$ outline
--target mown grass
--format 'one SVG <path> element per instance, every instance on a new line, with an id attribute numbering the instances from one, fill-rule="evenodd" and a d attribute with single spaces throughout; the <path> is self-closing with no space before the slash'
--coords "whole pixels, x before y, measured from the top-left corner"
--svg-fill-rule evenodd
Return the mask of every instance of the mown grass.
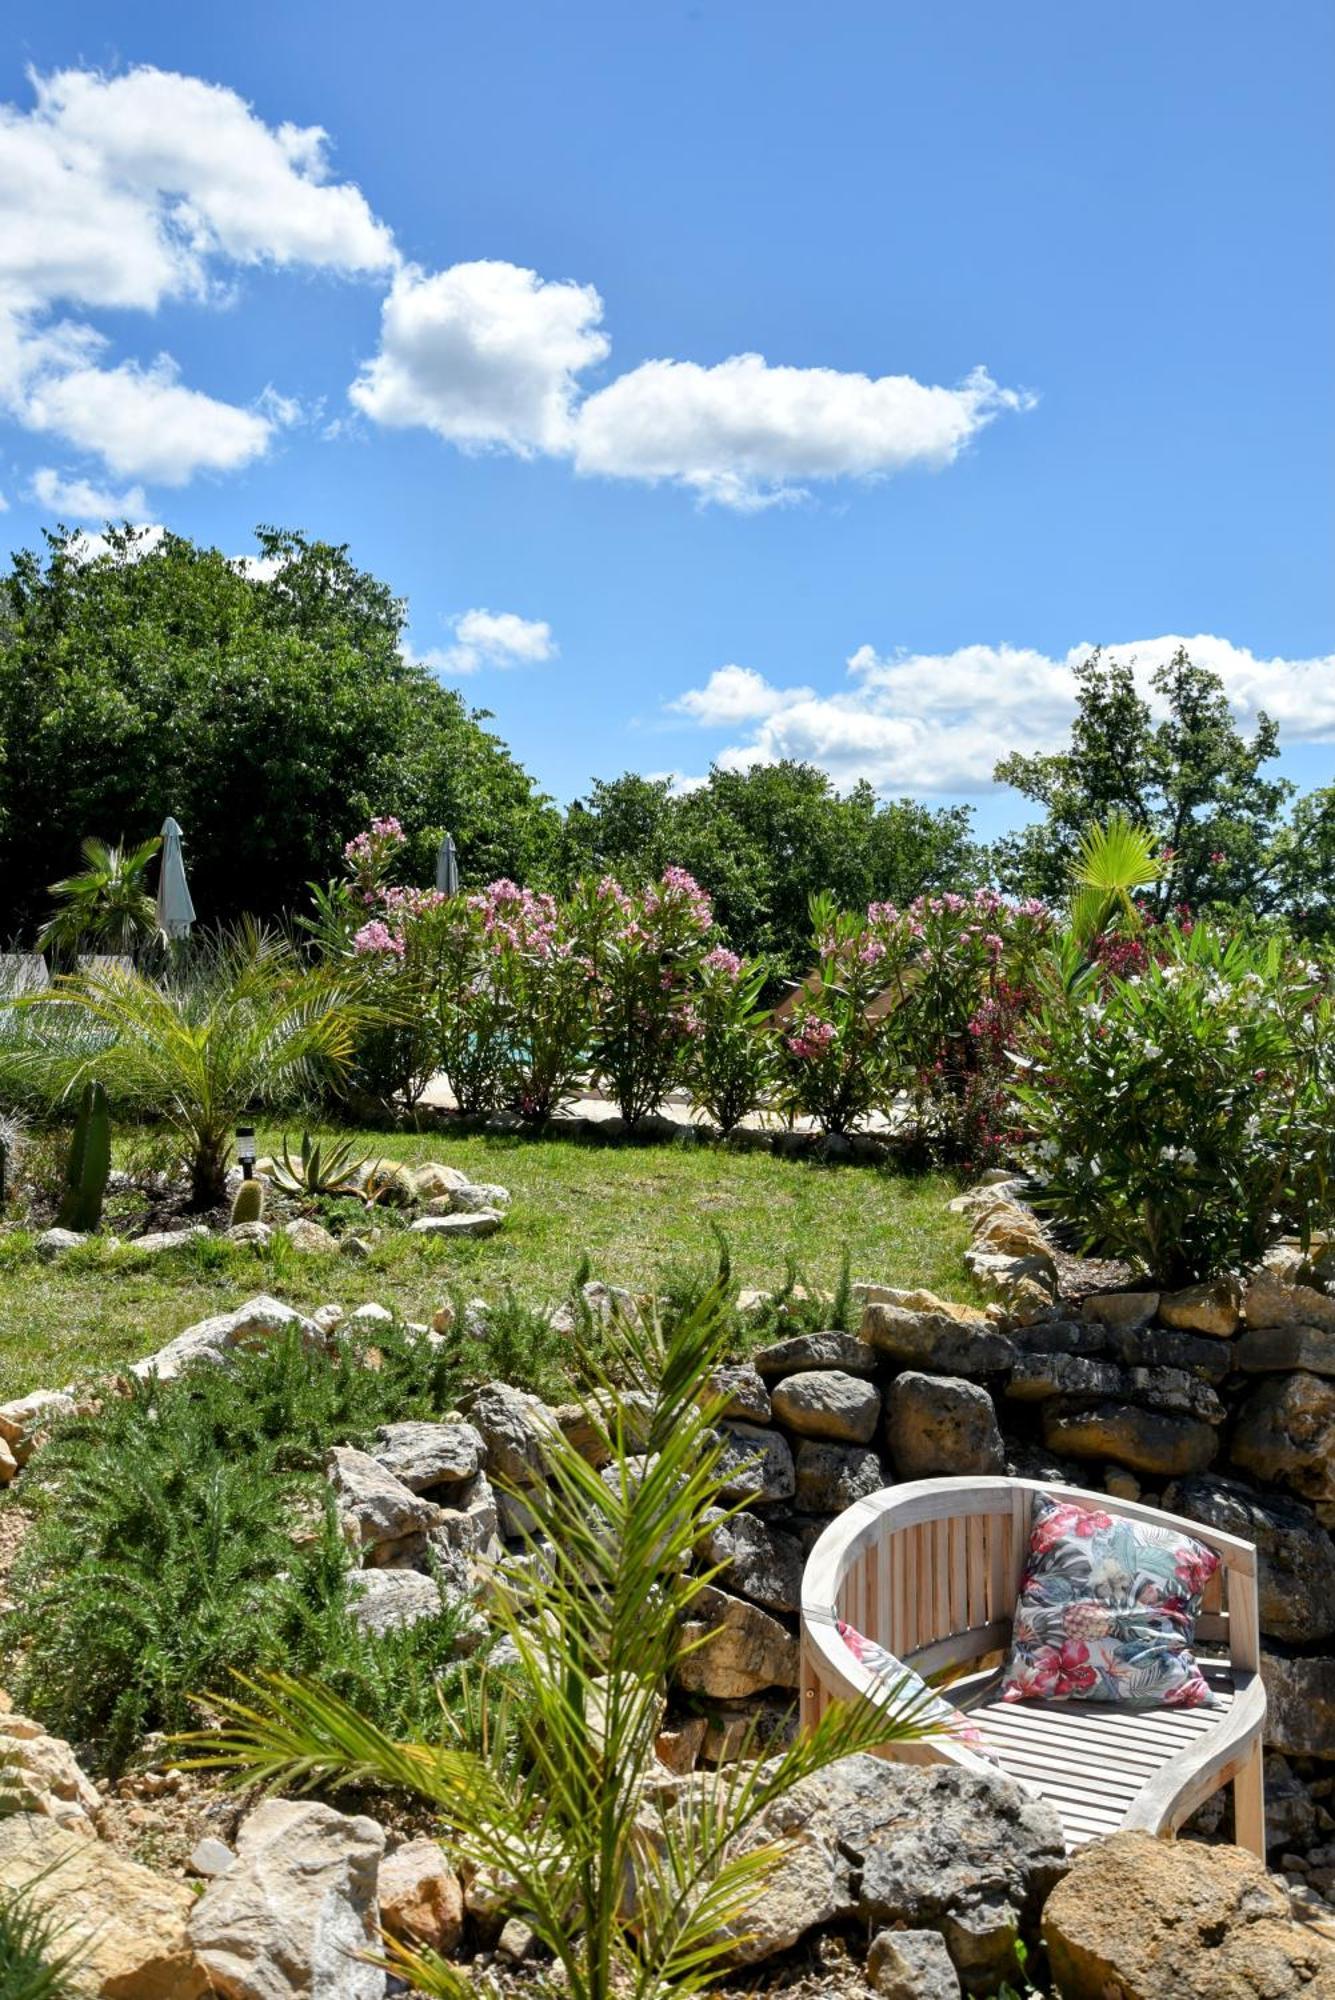
<path id="1" fill-rule="evenodd" d="M 509 1286 L 522 1299 L 545 1304 L 561 1298 L 583 1257 L 596 1276 L 637 1289 L 651 1289 L 675 1268 L 715 1261 L 721 1231 L 742 1285 L 778 1285 L 791 1259 L 810 1283 L 833 1287 L 846 1250 L 855 1276 L 973 1298 L 960 1260 L 967 1238 L 962 1219 L 945 1210 L 955 1184 L 944 1176 L 907 1177 L 861 1164 L 832 1166 L 698 1145 L 606 1147 L 512 1137 L 363 1133 L 357 1142 L 364 1151 L 420 1164 L 433 1158 L 510 1189 L 514 1202 L 504 1230 L 486 1241 L 443 1244 L 411 1236 L 389 1216 L 378 1217 L 385 1232 L 368 1260 L 299 1255 L 285 1238 L 259 1249 L 214 1239 L 154 1257 L 93 1242 L 50 1265 L 39 1260 L 27 1231 L 0 1234 L 0 1398 L 145 1355 L 187 1325 L 263 1289 L 306 1309 L 335 1299 L 349 1310 L 373 1300 L 423 1320 L 456 1285 L 492 1298 Z M 260 1132 L 260 1150 L 278 1150 L 281 1133 Z"/>

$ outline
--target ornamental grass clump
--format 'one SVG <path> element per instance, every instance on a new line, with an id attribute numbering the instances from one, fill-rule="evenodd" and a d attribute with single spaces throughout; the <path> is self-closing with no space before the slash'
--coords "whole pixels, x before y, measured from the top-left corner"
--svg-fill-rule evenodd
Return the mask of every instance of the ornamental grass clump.
<path id="1" fill-rule="evenodd" d="M 730 1351 L 731 1319 L 712 1295 L 661 1339 L 654 1325 L 618 1324 L 615 1377 L 596 1382 L 585 1411 L 612 1457 L 600 1473 L 559 1432 L 545 1445 L 547 1482 L 522 1496 L 533 1522 L 527 1559 L 507 1589 L 504 1574 L 483 1601 L 494 1635 L 514 1651 L 513 1690 L 500 1698 L 494 1731 L 482 1747 L 465 1743 L 447 1706 L 434 1739 L 396 1738 L 316 1682 L 277 1673 L 251 1679 L 245 1699 L 221 1702 L 223 1729 L 190 1738 L 197 1760 L 284 1789 L 367 1782 L 415 1794 L 435 1812 L 452 1862 L 493 1882 L 505 1915 L 521 1918 L 553 1961 L 552 1984 L 572 2000 L 655 2000 L 702 1990 L 718 1975 L 785 1848 L 779 1841 L 740 1852 L 741 1837 L 799 1781 L 851 1752 L 926 1735 L 920 1704 L 892 1689 L 888 1706 L 837 1705 L 779 1755 L 668 1783 L 654 1751 L 666 1692 L 683 1653 L 702 1642 L 685 1629 L 717 1571 L 698 1562 L 727 1486 L 708 1379 Z M 476 1991 L 468 1971 L 427 1950 L 387 1942 L 387 1966 L 424 1994 L 459 2000 Z M 501 1727 L 512 1702 L 522 1704 L 516 1728 Z"/>
<path id="2" fill-rule="evenodd" d="M 1279 935 L 1256 941 L 1201 925 L 1161 927 L 1140 970 L 1119 977 L 1102 962 L 1075 968 L 1072 954 L 1053 968 L 1043 1003 L 1019 1039 L 1013 1097 L 1029 1135 L 1023 1156 L 1040 1183 L 1035 1199 L 1085 1251 L 1129 1259 L 1162 1283 L 1179 1283 L 1255 1266 L 1278 1237 L 1291 1233 L 1305 1241 L 1335 1216 L 1335 1020 L 1332 964 L 1305 956 Z"/>

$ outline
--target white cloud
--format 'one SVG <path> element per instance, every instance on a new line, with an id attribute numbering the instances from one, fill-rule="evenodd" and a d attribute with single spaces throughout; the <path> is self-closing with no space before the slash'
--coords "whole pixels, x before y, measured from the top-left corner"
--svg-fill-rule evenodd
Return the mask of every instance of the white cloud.
<path id="1" fill-rule="evenodd" d="M 705 499 L 746 510 L 801 496 L 803 481 L 882 476 L 916 465 L 936 470 L 953 462 L 973 437 L 1001 411 L 1031 408 L 1033 397 L 1000 387 L 980 368 L 955 388 L 926 386 L 905 375 L 877 377 L 822 368 L 773 367 L 759 354 L 742 354 L 711 367 L 671 360 L 647 361 L 588 398 L 579 409 L 575 462 L 583 472 L 683 484 Z"/>
<path id="2" fill-rule="evenodd" d="M 389 428 L 422 427 L 464 448 L 501 447 L 523 455 L 569 451 L 573 433 L 572 407 L 578 374 L 607 355 L 609 343 L 599 329 L 603 304 L 592 286 L 544 281 L 534 272 L 499 260 L 460 264 L 431 275 L 412 265 L 398 272 L 383 308 L 380 349 L 355 380 L 349 393 L 357 409 Z"/>
<path id="3" fill-rule="evenodd" d="M 1093 648 L 1084 643 L 1055 659 L 1033 649 L 1004 644 L 967 646 L 946 654 L 879 653 L 866 645 L 847 661 L 848 685 L 830 694 L 775 686 L 752 669 L 725 667 L 668 706 L 714 730 L 752 725 L 715 760 L 735 770 L 788 758 L 818 763 L 843 787 L 865 778 L 880 791 L 977 792 L 991 788 L 994 764 L 1009 751 L 1038 752 L 1063 746 L 1075 709 L 1075 669 Z M 1335 741 L 1335 654 L 1307 659 L 1263 658 L 1214 635 L 1169 635 L 1107 647 L 1108 654 L 1133 661 L 1140 690 L 1155 705 L 1149 682 L 1154 669 L 1184 645 L 1194 661 L 1218 673 L 1239 723 L 1250 728 L 1262 708 L 1279 723 L 1282 741 Z"/>
<path id="4" fill-rule="evenodd" d="M 503 669 L 545 663 L 556 657 L 558 649 L 547 621 L 526 619 L 512 612 L 495 613 L 483 608 L 473 608 L 450 620 L 455 642 L 448 648 L 434 648 L 423 654 L 408 653 L 410 657 L 440 673 L 453 676 L 471 675 L 483 668 Z"/>
<path id="5" fill-rule="evenodd" d="M 54 468 L 42 467 L 35 472 L 32 483 L 32 496 L 43 509 L 66 520 L 87 519 L 144 521 L 146 514 L 146 501 L 142 487 L 134 486 L 120 493 L 96 487 L 88 479 L 64 476 Z"/>
<path id="6" fill-rule="evenodd" d="M 389 271 L 398 263 L 391 235 L 351 183 L 331 181 L 323 130 L 263 123 L 234 91 L 194 78 L 143 66 L 111 78 L 85 69 L 32 77 L 34 107 L 0 106 L 0 398 L 19 423 L 97 455 L 112 473 L 179 484 L 201 470 L 230 471 L 264 453 L 276 427 L 296 420 L 299 406 L 269 387 L 249 410 L 181 385 L 169 356 L 147 366 L 103 364 L 106 339 L 86 323 L 48 317 L 57 307 L 155 309 L 170 299 L 220 296 L 220 267 L 266 264 L 356 273 Z"/>
<path id="7" fill-rule="evenodd" d="M 132 538 L 124 548 L 116 551 L 119 560 L 130 563 L 136 563 L 152 553 L 159 545 L 167 531 L 161 523 L 150 523 L 135 528 Z M 77 562 L 91 562 L 114 552 L 111 540 L 104 532 L 81 532 L 71 537 L 66 547 L 71 559 Z"/>
<path id="8" fill-rule="evenodd" d="M 181 485 L 199 471 L 233 471 L 265 453 L 275 426 L 267 416 L 219 400 L 179 383 L 171 358 L 163 356 L 146 369 L 127 361 L 113 368 L 83 366 L 42 377 L 30 385 L 17 413 L 27 429 L 59 435 L 75 446 L 98 455 L 113 474 Z"/>

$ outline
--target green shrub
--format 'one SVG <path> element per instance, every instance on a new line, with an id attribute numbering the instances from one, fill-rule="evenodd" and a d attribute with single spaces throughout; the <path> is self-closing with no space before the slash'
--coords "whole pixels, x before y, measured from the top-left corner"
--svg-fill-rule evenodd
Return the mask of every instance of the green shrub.
<path id="1" fill-rule="evenodd" d="M 694 1030 L 686 1052 L 685 1075 L 695 1100 L 726 1135 L 764 1101 L 777 1077 L 777 1044 L 768 1012 L 758 1004 L 770 972 L 763 961 L 746 961 L 718 945 L 700 961 L 694 1013 Z"/>
<path id="2" fill-rule="evenodd" d="M 1255 1264 L 1280 1235 L 1303 1236 L 1332 1217 L 1335 1167 L 1335 1032 L 1330 969 L 1300 957 L 1278 936 L 1256 942 L 1203 927 L 1160 931 L 1142 969 L 1123 978 L 1096 964 L 1057 981 L 1022 1041 L 1015 1098 L 1031 1135 L 1025 1157 L 1042 1184 L 1037 1200 L 1085 1250 L 1131 1259 L 1165 1283 L 1197 1279 Z"/>
<path id="3" fill-rule="evenodd" d="M 436 1347 L 377 1327 L 375 1368 L 350 1343 L 318 1356 L 288 1335 L 222 1369 L 201 1369 L 172 1384 L 140 1383 L 93 1418 L 70 1421 L 33 1463 L 27 1490 L 38 1511 L 14 1577 L 15 1610 L 0 1624 L 0 1653 L 15 1700 L 58 1733 L 95 1744 L 107 1768 L 120 1768 L 149 1731 L 182 1727 L 191 1717 L 190 1698 L 237 1670 L 293 1662 L 324 1672 L 390 1717 L 435 1712 L 434 1684 L 451 1649 L 455 1621 L 448 1615 L 381 1640 L 365 1637 L 346 1611 L 348 1559 L 319 1468 L 329 1443 L 364 1443 L 376 1425 L 391 1418 L 439 1416 L 456 1398 L 452 1365 Z"/>

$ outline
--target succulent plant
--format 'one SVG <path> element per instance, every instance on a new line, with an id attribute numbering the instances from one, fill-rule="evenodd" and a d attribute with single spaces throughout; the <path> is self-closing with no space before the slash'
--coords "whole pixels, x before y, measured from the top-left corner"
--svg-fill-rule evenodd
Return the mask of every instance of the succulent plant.
<path id="1" fill-rule="evenodd" d="M 80 1100 L 66 1169 L 65 1190 L 57 1216 L 58 1227 L 80 1232 L 91 1232 L 99 1226 L 111 1161 L 111 1138 L 109 1105 L 103 1084 L 95 1081 L 85 1084 Z"/>
<path id="2" fill-rule="evenodd" d="M 265 1194 L 264 1182 L 257 1177 L 243 1180 L 235 1195 L 231 1210 L 231 1223 L 232 1227 L 264 1220 Z"/>
<path id="3" fill-rule="evenodd" d="M 365 1159 L 355 1157 L 352 1142 L 325 1142 L 303 1132 L 298 1157 L 294 1162 L 285 1136 L 281 1158 L 272 1169 L 273 1184 L 282 1192 L 300 1199 L 312 1200 L 327 1195 L 356 1195 L 361 1193 L 361 1177 L 366 1165 Z"/>

